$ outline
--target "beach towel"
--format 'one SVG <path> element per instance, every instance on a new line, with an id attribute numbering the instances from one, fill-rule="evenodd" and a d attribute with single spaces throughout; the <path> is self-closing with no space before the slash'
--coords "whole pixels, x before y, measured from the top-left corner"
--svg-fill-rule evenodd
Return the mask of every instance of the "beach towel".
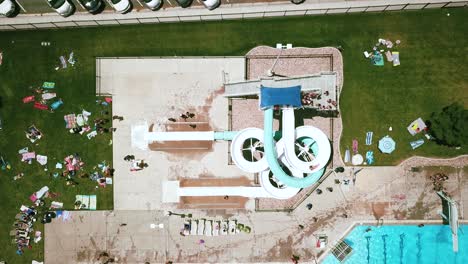
<path id="1" fill-rule="evenodd" d="M 28 103 L 34 101 L 35 97 L 32 95 L 33 96 L 29 96 L 25 97 L 22 99 L 23 103 Z"/>
<path id="2" fill-rule="evenodd" d="M 112 98 L 110 97 L 105 97 L 105 102 L 110 103 L 112 102 Z"/>
<path id="3" fill-rule="evenodd" d="M 3 61 L 3 52 L 0 52 L 0 65 L 2 65 Z"/>
<path id="4" fill-rule="evenodd" d="M 89 197 L 89 210 L 96 210 L 97 206 L 97 196 L 95 195 L 91 195 L 87 197 Z"/>
<path id="5" fill-rule="evenodd" d="M 105 180 L 106 180 L 106 184 L 113 184 L 113 179 L 109 177 L 106 177 Z"/>
<path id="6" fill-rule="evenodd" d="M 358 141 L 355 139 L 353 139 L 352 144 L 352 149 L 354 154 L 358 153 Z"/>
<path id="7" fill-rule="evenodd" d="M 76 120 L 79 127 L 80 125 L 80 127 L 85 125 L 85 120 L 83 115 L 82 114 L 78 114 L 76 118 Z"/>
<path id="8" fill-rule="evenodd" d="M 350 156 L 350 150 L 348 149 L 346 149 L 345 153 L 344 162 L 346 163 L 350 162 L 351 157 Z"/>
<path id="9" fill-rule="evenodd" d="M 393 62 L 393 66 L 398 66 L 400 65 L 399 52 L 392 52 Z"/>
<path id="10" fill-rule="evenodd" d="M 47 158 L 49 157 L 41 155 L 37 155 L 36 159 L 38 163 L 42 165 L 46 165 L 47 163 Z"/>
<path id="11" fill-rule="evenodd" d="M 32 202 L 36 202 L 38 198 L 37 197 L 35 193 L 33 193 L 29 198 Z"/>
<path id="12" fill-rule="evenodd" d="M 75 58 L 74 57 L 74 52 L 71 52 L 69 55 L 68 63 L 69 62 L 73 67 L 76 62 Z"/>
<path id="13" fill-rule="evenodd" d="M 424 140 L 422 139 L 421 139 L 414 141 L 410 142 L 410 144 L 413 150 L 419 147 L 424 144 Z"/>
<path id="14" fill-rule="evenodd" d="M 82 114 L 84 118 L 85 122 L 87 122 L 89 117 L 90 115 L 91 117 L 91 112 L 89 112 L 83 109 L 82 112 Z"/>
<path id="15" fill-rule="evenodd" d="M 368 165 L 372 165 L 374 162 L 374 160 L 373 151 L 367 151 L 366 156 L 366 161 Z"/>
<path id="16" fill-rule="evenodd" d="M 34 108 L 42 110 L 48 110 L 48 106 L 40 103 L 38 102 L 34 102 Z"/>
<path id="17" fill-rule="evenodd" d="M 43 187 L 38 191 L 35 193 L 37 198 L 39 199 L 43 197 L 49 190 L 48 186 L 45 186 Z"/>
<path id="18" fill-rule="evenodd" d="M 62 105 L 63 105 L 63 102 L 60 98 L 59 100 L 54 102 L 54 103 L 51 104 L 51 108 L 54 110 L 55 110 Z"/>
<path id="19" fill-rule="evenodd" d="M 63 67 L 64 69 L 67 68 L 67 64 L 66 60 L 64 56 L 60 56 L 60 58 L 59 58 L 62 65 L 62 69 Z"/>
<path id="20" fill-rule="evenodd" d="M 370 131 L 366 133 L 366 143 L 364 144 L 368 145 L 371 145 L 372 143 L 373 132 L 371 131 Z"/>
<path id="21" fill-rule="evenodd" d="M 20 149 L 18 152 L 18 154 L 22 154 L 28 152 L 29 152 L 28 149 L 28 147 L 27 147 Z"/>
<path id="22" fill-rule="evenodd" d="M 386 53 L 385 51 L 386 58 L 388 62 L 389 62 L 393 61 L 393 57 L 391 51 L 387 51 Z"/>
<path id="23" fill-rule="evenodd" d="M 36 158 L 36 156 L 35 152 L 25 152 L 27 153 L 23 153 L 22 156 L 22 161 L 26 161 L 27 160 Z"/>
<path id="24" fill-rule="evenodd" d="M 76 118 L 75 114 L 68 114 L 70 115 L 65 115 L 64 118 L 66 124 L 66 128 L 69 129 L 74 128 L 76 125 Z"/>
<path id="25" fill-rule="evenodd" d="M 52 201 L 50 208 L 53 209 L 58 209 L 63 208 L 63 203 L 56 201 Z"/>
<path id="26" fill-rule="evenodd" d="M 54 89 L 55 87 L 55 82 L 44 82 L 42 88 L 47 89 Z"/>
<path id="27" fill-rule="evenodd" d="M 97 134 L 97 130 L 96 132 L 95 130 L 87 134 L 88 139 L 90 139 L 96 136 Z"/>
<path id="28" fill-rule="evenodd" d="M 43 93 L 41 96 L 43 100 L 49 100 L 56 97 L 56 93 Z"/>

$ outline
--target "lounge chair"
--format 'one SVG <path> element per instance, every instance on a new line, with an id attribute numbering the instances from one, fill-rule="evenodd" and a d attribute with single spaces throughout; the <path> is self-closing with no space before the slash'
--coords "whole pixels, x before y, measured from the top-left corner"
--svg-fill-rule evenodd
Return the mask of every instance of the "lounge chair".
<path id="1" fill-rule="evenodd" d="M 187 236 L 188 235 L 190 235 L 191 225 L 191 220 L 186 220 L 184 223 L 184 225 L 183 234 Z"/>
<path id="2" fill-rule="evenodd" d="M 205 232 L 204 232 L 206 236 L 212 236 L 212 220 L 207 220 L 205 223 Z"/>
<path id="3" fill-rule="evenodd" d="M 198 224 L 198 220 L 192 220 L 191 222 L 191 226 L 190 235 L 195 235 L 197 234 Z"/>
<path id="4" fill-rule="evenodd" d="M 204 235 L 205 229 L 205 225 L 206 221 L 205 219 L 201 219 L 200 221 L 199 219 L 199 224 L 197 232 L 197 235 L 202 236 Z"/>
<path id="5" fill-rule="evenodd" d="M 220 221 L 214 221 L 213 232 L 213 236 L 219 236 L 221 226 Z"/>
<path id="6" fill-rule="evenodd" d="M 222 221 L 221 225 L 221 229 L 220 231 L 221 235 L 227 235 L 228 233 L 229 227 L 228 220 L 224 220 L 226 221 Z"/>
<path id="7" fill-rule="evenodd" d="M 236 233 L 237 222 L 236 220 L 232 220 L 230 221 L 229 222 L 229 227 L 228 231 L 229 235 L 237 234 Z"/>

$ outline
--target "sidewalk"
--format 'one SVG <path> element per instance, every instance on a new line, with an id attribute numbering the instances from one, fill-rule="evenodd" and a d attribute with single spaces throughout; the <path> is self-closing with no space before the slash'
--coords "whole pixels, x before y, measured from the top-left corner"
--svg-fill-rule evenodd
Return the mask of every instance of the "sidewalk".
<path id="1" fill-rule="evenodd" d="M 289 2 L 259 3 L 240 4 L 222 5 L 217 9 L 210 11 L 201 6 L 183 9 L 178 7 L 170 8 L 153 12 L 148 10 L 133 12 L 124 15 L 112 12 L 106 12 L 101 14 L 95 15 L 84 13 L 77 13 L 67 18 L 62 17 L 55 13 L 19 15 L 17 18 L 0 18 L 0 30 L 51 28 L 109 25 L 151 23 L 174 22 L 219 20 L 255 18 L 286 16 L 294 16 L 341 13 L 364 12 L 376 12 L 400 10 L 417 10 L 429 8 L 456 7 L 463 7 L 467 5 L 468 1 L 464 0 L 456 0 L 452 1 L 440 0 L 401 0 L 387 1 L 377 0 L 357 1 L 319 0 L 308 0 L 303 4 L 295 5 Z"/>

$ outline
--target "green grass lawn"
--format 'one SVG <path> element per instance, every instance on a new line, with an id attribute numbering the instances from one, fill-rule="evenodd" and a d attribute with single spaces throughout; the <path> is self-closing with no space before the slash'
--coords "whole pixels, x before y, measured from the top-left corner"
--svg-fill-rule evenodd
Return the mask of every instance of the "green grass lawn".
<path id="1" fill-rule="evenodd" d="M 61 194 L 60 200 L 64 202 L 67 208 L 71 208 L 76 193 L 87 194 L 98 193 L 98 209 L 112 209 L 112 194 L 109 188 L 96 190 L 94 183 L 80 179 L 80 185 L 74 188 L 65 185 L 65 179 L 51 179 L 35 161 L 30 165 L 20 163 L 18 150 L 26 146 L 40 154 L 49 155 L 49 169 L 53 168 L 55 161 L 75 152 L 79 153 L 87 164 L 85 169 L 89 171 L 101 160 L 111 160 L 111 148 L 108 144 L 110 136 L 98 137 L 92 140 L 68 133 L 64 126 L 63 115 L 84 109 L 93 112 L 93 117 L 105 108 L 95 105 L 95 56 L 164 56 L 243 55 L 256 45 L 268 45 L 273 46 L 277 43 L 292 43 L 296 46 L 316 47 L 341 45 L 344 49 L 344 86 L 341 98 L 341 106 L 344 128 L 341 146 L 343 151 L 355 137 L 360 141 L 360 153 L 367 150 L 364 146 L 365 131 L 374 131 L 374 142 L 388 133 L 397 141 L 397 149 L 393 154 L 384 156 L 379 154 L 375 145 L 369 149 L 376 151 L 376 165 L 394 164 L 413 155 L 447 157 L 467 153 L 464 149 L 456 150 L 427 143 L 415 151 L 410 150 L 409 141 L 422 136 L 411 137 L 405 127 L 416 117 L 428 118 L 431 112 L 436 111 L 454 101 L 468 105 L 467 80 L 468 39 L 466 35 L 468 26 L 466 9 L 446 9 L 440 10 L 384 13 L 282 18 L 277 19 L 107 27 L 55 30 L 7 32 L 0 33 L 0 48 L 4 53 L 4 61 L 0 69 L 0 89 L 2 100 L 0 114 L 4 121 L 4 129 L 0 133 L 0 149 L 13 165 L 12 171 L 0 171 L 0 208 L 4 216 L 0 220 L 0 244 L 3 249 L 0 257 L 11 263 L 29 263 L 32 258 L 43 259 L 42 241 L 22 257 L 16 257 L 8 236 L 10 227 L 21 204 L 28 204 L 29 195 L 44 185 Z M 56 91 L 66 104 L 56 113 L 41 112 L 21 103 L 21 98 L 30 94 L 29 86 L 39 86 L 44 81 L 55 81 L 58 85 Z M 362 52 L 371 48 L 378 38 L 400 39 L 402 43 L 400 50 L 401 67 L 374 67 L 363 57 Z M 54 70 L 60 56 L 71 52 L 75 52 L 78 63 L 75 68 L 59 71 Z M 45 135 L 37 146 L 27 142 L 23 130 L 33 122 Z M 11 177 L 18 172 L 27 174 L 22 180 L 14 182 Z M 43 41 L 51 42 L 51 46 L 43 47 L 39 44 Z M 388 132 L 388 126 L 393 126 L 393 132 Z M 449 10 L 451 17 L 445 16 Z"/>

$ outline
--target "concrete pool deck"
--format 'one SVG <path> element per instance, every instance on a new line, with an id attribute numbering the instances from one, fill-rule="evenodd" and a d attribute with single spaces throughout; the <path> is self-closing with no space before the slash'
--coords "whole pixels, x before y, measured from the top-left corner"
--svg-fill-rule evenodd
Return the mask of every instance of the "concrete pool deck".
<path id="1" fill-rule="evenodd" d="M 232 80 L 244 78 L 244 58 L 174 58 L 168 59 L 146 58 L 142 60 L 132 59 L 100 59 L 101 92 L 113 94 L 113 114 L 125 116 L 124 122 L 115 121 L 113 125 L 117 130 L 114 134 L 114 166 L 116 170 L 114 185 L 114 211 L 73 211 L 70 220 L 65 222 L 58 218 L 45 226 L 45 263 L 100 263 L 97 256 L 104 251 L 116 259 L 116 263 L 140 263 L 189 262 L 232 263 L 289 262 L 293 254 L 300 256 L 300 262 L 313 262 L 324 255 L 325 249 L 315 249 L 316 235 L 327 234 L 330 243 L 342 237 L 352 225 L 359 222 L 376 223 L 378 218 L 388 221 L 425 220 L 440 220 L 438 212 L 441 208 L 441 201 L 435 193 L 429 176 L 441 171 L 450 177 L 444 184 L 448 193 L 460 202 L 461 219 L 466 219 L 468 210 L 468 157 L 457 158 L 458 167 L 446 167 L 446 162 L 417 163 L 405 162 L 402 166 L 390 167 L 365 167 L 357 175 L 355 184 L 343 185 L 344 180 L 352 180 L 350 167 L 346 167 L 345 173 L 332 174 L 321 183 L 322 194 L 312 193 L 292 212 L 254 212 L 252 204 L 246 204 L 247 210 L 229 209 L 177 209 L 177 204 L 161 204 L 161 182 L 165 180 L 209 178 L 234 178 L 244 177 L 248 180 L 254 180 L 253 175 L 247 175 L 232 165 L 228 165 L 228 148 L 226 142 L 214 143 L 211 151 L 205 152 L 184 150 L 180 152 L 143 151 L 130 148 L 130 127 L 133 123 L 146 120 L 155 124 L 155 129 L 164 129 L 169 117 L 178 118 L 179 114 L 188 111 L 194 112 L 216 130 L 228 130 L 228 100 L 219 95 L 223 77 Z M 167 209 L 179 213 L 191 213 L 194 219 L 221 220 L 235 220 L 252 228 L 252 233 L 213 237 L 205 236 L 180 236 L 184 220 L 177 215 L 165 216 Z M 149 163 L 149 167 L 139 172 L 129 172 L 129 164 L 122 159 L 126 154 L 133 154 Z M 412 167 L 422 166 L 433 165 L 413 171 Z M 308 203 L 314 204 L 310 211 L 305 207 Z M 332 192 L 326 191 L 327 187 L 333 188 Z"/>

